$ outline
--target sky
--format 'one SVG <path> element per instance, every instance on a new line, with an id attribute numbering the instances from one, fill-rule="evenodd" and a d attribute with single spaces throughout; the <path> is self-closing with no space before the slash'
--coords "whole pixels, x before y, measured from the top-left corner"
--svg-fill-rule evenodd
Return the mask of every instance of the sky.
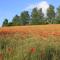
<path id="1" fill-rule="evenodd" d="M 25 10 L 31 11 L 29 10 L 31 10 L 35 7 L 39 8 L 37 9 L 42 8 L 44 13 L 46 13 L 46 11 L 49 6 L 49 4 L 51 4 L 55 6 L 56 9 L 59 5 L 60 7 L 60 0 L 0 0 L 0 26 L 1 26 L 5 18 L 6 18 L 10 21 L 8 22 L 12 21 L 12 19 L 16 14 L 19 15 L 20 15 L 20 13 Z"/>

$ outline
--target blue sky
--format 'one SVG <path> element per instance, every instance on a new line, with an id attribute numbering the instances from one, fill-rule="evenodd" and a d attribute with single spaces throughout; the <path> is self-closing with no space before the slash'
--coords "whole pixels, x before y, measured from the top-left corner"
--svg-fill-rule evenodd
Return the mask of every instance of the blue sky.
<path id="1" fill-rule="evenodd" d="M 34 5 L 32 6 L 37 6 L 35 5 L 39 6 L 37 5 L 42 2 L 46 2 L 47 4 L 51 4 L 55 6 L 57 8 L 60 4 L 60 0 L 0 0 L 0 25 L 1 27 L 2 23 L 6 17 L 10 22 L 12 20 L 13 16 L 17 15 L 16 14 L 20 15 L 21 12 L 25 10 L 29 10 L 29 7 L 32 8 L 31 6 Z"/>

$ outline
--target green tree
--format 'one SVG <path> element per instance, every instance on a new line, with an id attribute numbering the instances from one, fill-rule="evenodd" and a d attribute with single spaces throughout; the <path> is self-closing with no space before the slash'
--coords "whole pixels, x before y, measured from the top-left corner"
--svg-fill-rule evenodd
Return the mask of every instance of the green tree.
<path id="1" fill-rule="evenodd" d="M 16 16 L 14 16 L 12 20 L 12 24 L 15 26 L 19 26 L 21 23 L 20 18 L 17 14 Z"/>
<path id="2" fill-rule="evenodd" d="M 49 20 L 49 23 L 53 23 L 53 19 L 55 19 L 55 15 L 54 6 L 52 5 L 51 4 L 47 10 L 47 16 Z"/>
<path id="3" fill-rule="evenodd" d="M 42 9 L 41 7 L 38 11 L 38 16 L 39 24 L 44 24 L 44 15 L 42 11 Z"/>
<path id="4" fill-rule="evenodd" d="M 39 24 L 38 12 L 37 8 L 34 8 L 32 11 L 31 16 L 31 20 L 33 21 L 30 23 L 34 25 Z"/>
<path id="5" fill-rule="evenodd" d="M 8 26 L 8 19 L 5 19 L 3 22 L 2 26 Z"/>
<path id="6" fill-rule="evenodd" d="M 24 11 L 21 13 L 21 17 L 20 15 L 22 25 L 24 25 L 29 24 L 30 16 L 28 12 L 29 11 Z"/>
<path id="7" fill-rule="evenodd" d="M 60 5 L 57 9 L 56 18 L 56 23 L 60 23 Z"/>
<path id="8" fill-rule="evenodd" d="M 57 9 L 57 17 L 60 18 L 60 5 Z"/>

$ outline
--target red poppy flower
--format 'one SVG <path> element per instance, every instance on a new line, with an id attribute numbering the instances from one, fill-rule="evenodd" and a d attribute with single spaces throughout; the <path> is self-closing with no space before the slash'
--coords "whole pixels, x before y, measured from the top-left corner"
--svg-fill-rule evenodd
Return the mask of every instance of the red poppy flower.
<path id="1" fill-rule="evenodd" d="M 12 48 L 8 48 L 7 50 L 10 54 L 11 53 L 13 49 Z"/>
<path id="2" fill-rule="evenodd" d="M 0 60 L 3 60 L 3 55 L 4 54 L 0 53 Z"/>
<path id="3" fill-rule="evenodd" d="M 31 53 L 33 53 L 37 50 L 35 48 L 31 48 Z"/>

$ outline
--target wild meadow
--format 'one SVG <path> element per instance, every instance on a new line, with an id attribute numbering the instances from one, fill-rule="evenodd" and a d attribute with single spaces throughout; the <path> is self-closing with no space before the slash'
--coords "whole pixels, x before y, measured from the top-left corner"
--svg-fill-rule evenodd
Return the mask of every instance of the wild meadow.
<path id="1" fill-rule="evenodd" d="M 60 60 L 60 0 L 51 0 L 53 1 L 49 0 L 24 0 L 26 1 L 22 0 L 0 0 L 0 8 L 1 6 L 0 11 L 0 60 Z"/>
<path id="2" fill-rule="evenodd" d="M 42 25 L 40 26 L 26 26 L 16 27 L 18 26 L 12 27 L 8 27 L 0 28 L 0 60 L 60 60 L 60 30 L 59 25 Z"/>
<path id="3" fill-rule="evenodd" d="M 17 32 L 16 34 L 12 35 L 9 36 L 8 34 L 3 36 L 0 36 L 0 60 L 59 60 L 60 58 L 60 37 L 58 37 L 50 36 L 46 38 L 47 37 L 42 37 L 36 38 L 38 37 L 34 37 L 31 35 L 26 36 L 28 37 L 24 37 L 20 36 Z"/>

